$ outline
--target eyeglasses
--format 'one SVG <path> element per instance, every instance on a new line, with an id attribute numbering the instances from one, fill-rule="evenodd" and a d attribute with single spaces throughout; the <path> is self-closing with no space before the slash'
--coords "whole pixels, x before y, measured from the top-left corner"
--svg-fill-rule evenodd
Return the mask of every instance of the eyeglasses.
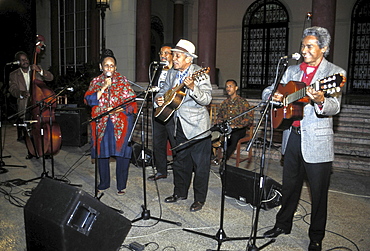
<path id="1" fill-rule="evenodd" d="M 107 69 L 111 69 L 110 68 L 114 69 L 115 67 L 115 65 L 104 65 L 103 67 Z"/>
<path id="2" fill-rule="evenodd" d="M 168 55 L 172 55 L 172 52 L 166 52 L 168 51 L 164 52 L 159 52 L 158 54 L 159 56 L 163 55 L 167 56 Z"/>

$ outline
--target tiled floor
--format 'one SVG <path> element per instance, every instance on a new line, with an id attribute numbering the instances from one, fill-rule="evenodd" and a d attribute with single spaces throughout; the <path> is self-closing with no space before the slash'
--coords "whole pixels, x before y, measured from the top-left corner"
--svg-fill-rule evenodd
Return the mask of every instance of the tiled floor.
<path id="1" fill-rule="evenodd" d="M 113 235 L 114 227 L 108 229 L 95 227 L 98 237 L 86 241 L 97 241 L 101 246 L 113 240 L 124 239 L 120 250 L 130 250 L 124 247 L 134 242 L 147 245 L 144 250 L 217 250 L 220 243 L 220 250 L 257 250 L 248 247 L 249 242 L 262 249 L 267 240 L 253 237 L 252 225 L 257 225 L 257 237 L 273 226 L 278 206 L 268 210 L 260 210 L 256 220 L 256 210 L 250 205 L 230 197 L 225 197 L 222 211 L 222 189 L 219 171 L 219 166 L 212 166 L 210 175 L 209 190 L 206 204 L 201 211 L 193 213 L 188 210 L 193 200 L 192 187 L 187 200 L 171 204 L 163 203 L 164 198 L 172 194 L 172 171 L 169 177 L 156 183 L 143 180 L 143 175 L 147 176 L 153 173 L 151 166 L 144 170 L 131 164 L 127 192 L 124 196 L 117 196 L 115 186 L 115 175 L 112 176 L 111 188 L 105 191 L 99 202 L 94 197 L 95 176 L 94 165 L 90 158 L 88 144 L 82 147 L 64 146 L 54 158 L 54 168 L 52 168 L 51 161 L 46 158 L 44 166 L 42 159 L 25 160 L 27 150 L 24 143 L 17 142 L 15 128 L 10 125 L 3 125 L 4 156 L 12 156 L 2 160 L 8 165 L 26 165 L 27 168 L 4 166 L 9 172 L 0 174 L 0 191 L 5 195 L 0 198 L 0 250 L 26 250 L 26 242 L 25 233 L 32 231 L 24 227 L 24 207 L 28 199 L 38 197 L 46 210 L 61 210 L 59 206 L 53 206 L 53 200 L 61 204 L 67 193 L 72 199 L 75 195 L 67 191 L 86 192 L 85 197 L 93 204 L 97 204 L 124 211 L 122 215 L 110 210 L 105 216 L 106 224 L 111 224 L 112 218 L 123 217 L 131 221 L 142 216 L 143 207 L 150 219 L 142 219 L 134 222 L 126 237 Z M 370 250 L 370 175 L 333 171 L 329 197 L 329 213 L 326 236 L 323 243 L 323 250 Z M 307 235 L 310 212 L 310 201 L 307 187 L 304 187 L 291 234 L 278 237 L 275 242 L 267 246 L 263 250 L 306 250 L 309 242 Z M 45 169 L 50 177 L 54 173 L 54 178 L 67 180 L 70 185 L 64 184 L 65 189 L 53 189 L 31 194 L 41 179 L 30 180 L 42 176 Z M 50 239 L 58 243 L 67 242 L 70 246 L 80 241 L 80 233 L 75 233 L 73 237 L 53 236 L 51 227 L 61 227 L 54 223 L 46 225 L 40 221 L 40 226 L 34 226 L 38 229 L 50 226 Z M 280 184 L 282 168 L 277 161 L 267 160 L 264 172 Z M 255 158 L 248 169 L 260 168 L 260 158 Z M 12 182 L 30 181 L 23 185 L 13 186 Z M 151 217 L 164 219 L 171 222 L 157 221 Z M 197 232 L 183 231 L 185 227 Z M 111 166 L 113 175 L 114 173 L 114 161 Z M 67 212 L 58 212 L 63 214 L 67 217 Z M 181 227 L 173 223 L 180 222 Z M 234 165 L 233 159 L 229 164 Z M 205 236 L 197 233 L 209 234 Z M 241 185 L 248 182 L 242 181 Z M 48 229 L 45 234 L 49 234 Z M 77 250 L 87 250 L 82 248 Z"/>

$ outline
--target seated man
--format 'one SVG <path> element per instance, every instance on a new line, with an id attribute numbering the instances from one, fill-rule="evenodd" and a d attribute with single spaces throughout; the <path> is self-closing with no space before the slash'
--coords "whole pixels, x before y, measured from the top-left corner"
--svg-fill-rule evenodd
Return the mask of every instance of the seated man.
<path id="1" fill-rule="evenodd" d="M 253 110 L 240 117 L 233 119 L 235 117 L 239 115 L 248 110 L 250 106 L 247 100 L 237 95 L 238 86 L 236 81 L 232 79 L 226 80 L 226 91 L 229 97 L 221 103 L 218 113 L 217 118 L 218 123 L 221 123 L 225 121 L 229 120 L 232 131 L 227 141 L 226 159 L 228 160 L 235 150 L 239 139 L 243 138 L 246 134 L 246 132 L 253 124 L 254 117 L 253 116 Z"/>

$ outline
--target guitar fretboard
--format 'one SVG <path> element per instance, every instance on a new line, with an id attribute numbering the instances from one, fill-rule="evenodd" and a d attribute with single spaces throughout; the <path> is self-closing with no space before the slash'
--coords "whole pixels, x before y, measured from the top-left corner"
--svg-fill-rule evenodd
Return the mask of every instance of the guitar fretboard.
<path id="1" fill-rule="evenodd" d="M 303 88 L 287 96 L 285 102 L 286 100 L 286 105 L 290 104 L 306 96 L 306 89 L 308 87 Z"/>

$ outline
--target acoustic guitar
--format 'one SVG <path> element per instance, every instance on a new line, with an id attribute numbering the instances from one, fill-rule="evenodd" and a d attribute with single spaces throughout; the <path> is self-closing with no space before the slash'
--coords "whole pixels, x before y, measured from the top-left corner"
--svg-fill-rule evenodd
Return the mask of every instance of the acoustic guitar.
<path id="1" fill-rule="evenodd" d="M 183 91 L 184 85 L 186 84 L 182 83 L 178 85 L 177 85 L 173 88 L 167 91 L 164 95 L 164 101 L 163 105 L 156 108 L 154 116 L 156 117 L 163 122 L 166 122 L 177 109 L 179 109 L 183 101 L 183 97 L 187 94 Z M 206 74 L 210 71 L 210 67 L 206 67 L 199 70 L 193 73 L 190 77 L 194 80 L 199 80 L 207 78 Z"/>
<path id="2" fill-rule="evenodd" d="M 290 127 L 294 120 L 301 120 L 303 117 L 303 108 L 306 103 L 310 102 L 310 100 L 306 94 L 306 89 L 310 86 L 317 91 L 321 90 L 327 95 L 331 95 L 340 91 L 346 81 L 346 77 L 342 74 L 339 73 L 319 80 L 308 86 L 307 87 L 305 83 L 297 81 L 291 81 L 284 85 L 279 85 L 277 89 L 283 95 L 282 106 L 280 107 L 275 107 L 271 115 L 272 119 L 273 128 L 286 129 Z"/>

